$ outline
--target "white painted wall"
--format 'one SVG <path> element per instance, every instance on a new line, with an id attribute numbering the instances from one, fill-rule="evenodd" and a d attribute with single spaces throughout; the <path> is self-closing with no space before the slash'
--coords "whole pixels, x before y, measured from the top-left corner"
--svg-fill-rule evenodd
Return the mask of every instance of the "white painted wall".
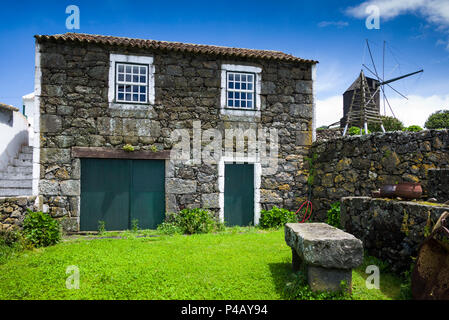
<path id="1" fill-rule="evenodd" d="M 40 169 L 40 107 L 41 83 L 42 72 L 40 64 L 41 60 L 39 44 L 36 39 L 35 46 L 35 70 L 34 93 L 34 104 L 33 125 L 34 137 L 36 137 L 33 142 L 33 171 L 32 194 L 38 196 L 39 192 L 38 185 L 39 187 Z M 39 205 L 43 204 L 40 201 Z"/>
<path id="2" fill-rule="evenodd" d="M 34 92 L 31 93 L 26 95 L 22 97 L 22 100 L 24 108 L 24 114 L 28 121 L 30 125 L 29 130 L 29 141 L 28 145 L 33 147 L 34 131 L 34 115 L 35 111 L 34 98 Z"/>
<path id="3" fill-rule="evenodd" d="M 19 111 L 15 111 L 3 109 L 0 109 L 0 170 L 6 169 L 8 165 L 18 154 L 23 145 L 28 145 L 28 141 L 29 137 L 28 133 L 29 125 L 26 119 Z"/>

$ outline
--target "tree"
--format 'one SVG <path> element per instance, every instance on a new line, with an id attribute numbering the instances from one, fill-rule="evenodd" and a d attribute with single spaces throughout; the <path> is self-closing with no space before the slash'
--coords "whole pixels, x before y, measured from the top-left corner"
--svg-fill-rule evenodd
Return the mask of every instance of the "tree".
<path id="1" fill-rule="evenodd" d="M 430 115 L 426 121 L 424 126 L 428 129 L 449 129 L 449 110 L 440 110 Z"/>
<path id="2" fill-rule="evenodd" d="M 388 116 L 381 116 L 383 126 L 384 126 L 385 131 L 399 131 L 403 130 L 404 126 L 402 122 L 398 119 L 394 117 Z M 371 123 L 373 124 L 369 124 L 368 129 L 369 127 L 369 131 L 376 132 L 381 132 L 382 130 L 380 126 L 380 124 L 376 123 L 377 124 Z"/>

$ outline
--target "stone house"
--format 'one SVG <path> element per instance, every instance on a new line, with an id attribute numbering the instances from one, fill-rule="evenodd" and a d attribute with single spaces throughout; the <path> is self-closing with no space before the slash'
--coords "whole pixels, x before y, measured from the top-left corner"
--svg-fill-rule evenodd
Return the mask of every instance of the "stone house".
<path id="1" fill-rule="evenodd" d="M 141 228 L 155 228 L 167 214 L 185 208 L 208 208 L 230 225 L 258 224 L 260 210 L 275 205 L 295 210 L 307 194 L 307 172 L 302 167 L 315 134 L 313 83 L 317 61 L 303 59 L 277 51 L 245 49 L 72 33 L 36 36 L 36 76 L 34 98 L 37 143 L 34 147 L 33 162 L 33 194 L 38 195 L 43 209 L 61 220 L 67 231 L 97 230 L 99 221 L 104 221 L 108 230 L 128 229 L 135 219 Z M 124 145 L 131 145 L 134 151 L 124 151 Z"/>

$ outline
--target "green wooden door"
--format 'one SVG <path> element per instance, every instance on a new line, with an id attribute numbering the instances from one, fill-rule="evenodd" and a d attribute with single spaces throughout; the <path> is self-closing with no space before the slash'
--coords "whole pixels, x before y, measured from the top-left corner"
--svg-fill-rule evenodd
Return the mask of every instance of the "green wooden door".
<path id="1" fill-rule="evenodd" d="M 225 174 L 224 197 L 224 219 L 227 225 L 232 226 L 236 225 L 241 226 L 246 226 L 254 224 L 254 164 L 225 164 Z"/>
<path id="2" fill-rule="evenodd" d="M 125 230 L 131 228 L 131 220 L 137 219 L 140 228 L 145 229 L 154 228 L 163 221 L 165 213 L 165 165 L 164 160 L 133 160 L 111 159 L 81 159 L 81 190 L 80 231 L 93 231 L 98 230 L 98 221 L 105 221 L 106 230 Z"/>

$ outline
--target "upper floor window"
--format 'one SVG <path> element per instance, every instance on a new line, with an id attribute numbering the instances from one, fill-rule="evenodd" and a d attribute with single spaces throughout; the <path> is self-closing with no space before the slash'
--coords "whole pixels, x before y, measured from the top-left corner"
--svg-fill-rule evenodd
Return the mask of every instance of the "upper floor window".
<path id="1" fill-rule="evenodd" d="M 255 105 L 254 101 L 255 91 L 254 81 L 255 77 L 254 73 L 228 72 L 227 73 L 227 107 L 232 108 L 241 108 L 254 109 Z"/>
<path id="2" fill-rule="evenodd" d="M 148 65 L 141 65 L 131 64 L 117 63 L 116 68 L 116 102 L 126 102 L 147 103 L 148 99 Z"/>
<path id="3" fill-rule="evenodd" d="M 117 54 L 110 54 L 109 89 L 108 99 L 111 107 L 134 107 L 131 105 L 154 104 L 154 73 L 153 58 L 148 56 L 137 56 Z"/>
<path id="4" fill-rule="evenodd" d="M 260 114 L 261 106 L 260 92 L 261 90 L 261 77 L 262 69 L 259 67 L 243 65 L 222 64 L 221 91 L 221 114 L 242 115 L 254 115 L 256 116 Z"/>

